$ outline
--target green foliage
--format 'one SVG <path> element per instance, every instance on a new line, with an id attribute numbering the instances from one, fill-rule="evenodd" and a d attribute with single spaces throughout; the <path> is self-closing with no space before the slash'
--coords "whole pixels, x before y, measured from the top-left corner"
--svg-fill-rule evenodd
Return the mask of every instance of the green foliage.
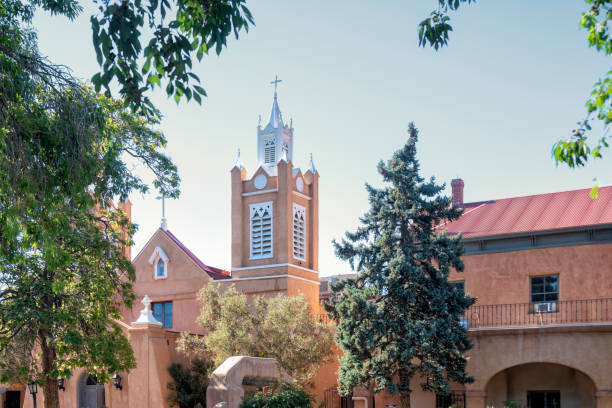
<path id="1" fill-rule="evenodd" d="M 336 341 L 343 353 L 338 374 L 340 391 L 346 394 L 359 385 L 377 392 L 384 390 L 399 395 L 404 407 L 409 406 L 410 383 L 415 374 L 424 379 L 420 386 L 425 390 L 443 394 L 448 392 L 448 382 L 467 383 L 473 381 L 465 372 L 467 360 L 464 354 L 471 346 L 460 320 L 466 308 L 473 304 L 475 300 L 450 284 L 447 279 L 451 269 L 461 272 L 464 267 L 460 257 L 464 253 L 460 236 L 449 237 L 438 229 L 443 223 L 458 219 L 463 211 L 451 205 L 451 199 L 439 195 L 445 186 L 436 184 L 432 177 L 428 182 L 419 176 L 419 164 L 416 157 L 417 130 L 411 122 L 409 129 L 409 140 L 403 148 L 395 152 L 390 161 L 379 163 L 378 170 L 385 184 L 379 189 L 366 185 L 371 209 L 361 218 L 361 226 L 354 232 L 348 232 L 341 242 L 334 241 L 337 257 L 350 262 L 351 267 L 360 274 L 356 277 L 340 281 L 332 288 L 337 294 L 337 298 L 325 306 L 330 316 L 338 321 Z"/>
<path id="2" fill-rule="evenodd" d="M 557 164 L 563 163 L 571 168 L 583 166 L 588 162 L 589 158 L 595 159 L 602 158 L 602 149 L 610 147 L 606 128 L 612 121 L 612 70 L 608 72 L 594 84 L 590 97 L 586 103 L 586 118 L 576 123 L 577 127 L 571 131 L 570 136 L 555 143 L 552 149 L 552 154 Z M 580 26 L 587 30 L 587 39 L 589 46 L 594 47 L 597 51 L 609 56 L 612 52 L 612 38 L 610 34 L 609 26 L 612 19 L 612 0 L 585 0 L 590 7 L 587 11 L 583 12 L 580 21 Z M 448 44 L 449 34 L 453 29 L 450 23 L 449 13 L 457 10 L 462 3 L 472 4 L 476 0 L 437 0 L 438 8 L 431 12 L 431 16 L 420 22 L 418 35 L 419 45 L 424 47 L 428 44 L 436 50 Z M 595 118 L 603 122 L 606 127 L 604 134 L 593 143 L 587 135 L 592 129 L 591 123 Z M 593 197 L 597 197 L 597 186 L 590 192 Z"/>
<path id="3" fill-rule="evenodd" d="M 240 408 L 310 408 L 312 405 L 313 399 L 302 387 L 294 385 L 284 384 L 278 389 L 265 393 L 262 391 L 258 392 L 245 399 L 240 406 Z"/>
<path id="4" fill-rule="evenodd" d="M 2 1 L 0 10 L 0 382 L 27 382 L 34 380 L 42 384 L 46 407 L 58 407 L 57 378 L 68 378 L 75 369 L 83 367 L 104 383 L 114 373 L 129 370 L 135 363 L 129 343 L 119 323 L 121 306 L 130 306 L 134 298 L 132 290 L 133 268 L 124 253 L 135 231 L 122 208 L 111 204 L 114 199 L 126 199 L 132 191 L 147 192 L 148 185 L 131 171 L 135 163 L 149 169 L 155 176 L 154 185 L 168 196 L 177 196 L 179 180 L 175 165 L 160 151 L 166 144 L 164 136 L 150 127 L 156 123 L 149 118 L 134 114 L 120 101 L 97 95 L 74 79 L 64 68 L 53 65 L 38 55 L 34 35 L 21 27 L 3 6 L 27 15 L 32 10 L 18 2 Z M 130 164 L 123 159 L 127 156 L 132 158 Z"/>
<path id="5" fill-rule="evenodd" d="M 167 385 L 170 392 L 168 399 L 172 407 L 185 408 L 193 408 L 199 403 L 206 407 L 206 389 L 208 385 L 209 378 L 213 368 L 213 363 L 209 360 L 194 359 L 191 363 L 191 366 L 187 368 L 180 364 L 176 363 L 171 364 L 168 370 L 173 380 Z"/>
<path id="6" fill-rule="evenodd" d="M 246 295 L 231 287 L 220 294 L 216 284 L 210 283 L 199 294 L 203 308 L 197 322 L 207 330 L 208 334 L 202 338 L 182 332 L 179 342 L 179 350 L 190 355 L 202 356 L 211 355 L 216 367 L 231 356 L 241 355 L 275 358 L 283 370 L 296 381 L 303 383 L 311 379 L 319 368 L 332 354 L 333 338 L 331 327 L 316 321 L 313 317 L 309 304 L 301 297 L 278 296 L 270 299 L 258 295 L 251 304 Z"/>
<path id="7" fill-rule="evenodd" d="M 227 43 L 227 38 L 233 33 L 237 39 L 241 31 L 247 31 L 253 23 L 253 18 L 244 0 L 174 0 L 123 0 L 119 2 L 102 0 L 97 2 L 98 13 L 90 16 L 93 46 L 101 70 L 91 78 L 97 92 L 104 89 L 109 97 L 111 85 L 115 79 L 123 102 L 134 111 L 154 118 L 156 111 L 146 93 L 155 87 L 165 85 L 165 92 L 178 103 L 181 98 L 194 99 L 199 103 L 206 94 L 192 68 L 194 59 L 201 61 L 211 48 L 218 54 Z M 29 30 L 34 13 L 39 9 L 74 20 L 82 11 L 81 3 L 75 0 L 0 0 L 0 54 L 16 49 L 11 45 L 12 30 Z M 17 55 L 16 61 L 20 70 L 27 71 L 29 63 L 27 54 Z"/>
<path id="8" fill-rule="evenodd" d="M 237 39 L 241 29 L 247 31 L 253 20 L 244 0 L 178 0 L 170 2 L 166 0 L 126 1 L 118 2 L 100 1 L 99 14 L 91 16 L 94 48 L 101 71 L 92 78 L 97 91 L 104 87 L 109 94 L 111 81 L 116 78 L 121 88 L 121 94 L 132 107 L 153 106 L 144 94 L 148 90 L 161 85 L 162 80 L 167 80 L 166 93 L 178 103 L 181 98 L 195 99 L 199 104 L 207 92 L 199 85 L 200 80 L 192 71 L 192 60 L 194 56 L 199 62 L 212 48 L 218 55 L 226 45 L 227 37 L 233 33 Z M 151 36 L 143 38 L 143 27 L 145 32 L 151 32 Z M 144 63 L 137 62 L 144 57 Z"/>
<path id="9" fill-rule="evenodd" d="M 476 0 L 438 0 L 438 8 L 430 13 L 430 16 L 419 23 L 418 40 L 419 38 L 419 46 L 425 46 L 429 43 L 436 50 L 447 45 L 449 37 L 449 33 L 453 30 L 450 24 L 450 19 L 449 12 L 457 10 L 462 3 L 472 3 Z"/>

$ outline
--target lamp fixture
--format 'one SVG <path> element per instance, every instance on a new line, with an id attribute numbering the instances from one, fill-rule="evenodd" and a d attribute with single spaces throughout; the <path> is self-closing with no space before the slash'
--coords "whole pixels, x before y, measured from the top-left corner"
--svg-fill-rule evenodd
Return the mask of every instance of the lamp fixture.
<path id="1" fill-rule="evenodd" d="M 117 389 L 122 390 L 122 384 L 121 386 L 122 377 L 118 374 L 117 373 L 112 377 L 113 383 L 113 384 Z"/>
<path id="2" fill-rule="evenodd" d="M 58 389 L 64 391 L 65 391 L 65 379 L 63 378 L 59 378 L 58 381 Z"/>
<path id="3" fill-rule="evenodd" d="M 37 401 L 36 397 L 37 391 L 37 383 L 33 381 L 29 383 L 28 384 L 28 388 L 33 398 L 33 408 L 37 408 Z"/>

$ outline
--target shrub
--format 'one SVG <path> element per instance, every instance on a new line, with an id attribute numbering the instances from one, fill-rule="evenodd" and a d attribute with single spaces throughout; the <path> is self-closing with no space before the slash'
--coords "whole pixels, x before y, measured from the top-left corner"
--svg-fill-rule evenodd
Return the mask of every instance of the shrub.
<path id="1" fill-rule="evenodd" d="M 199 359 L 193 359 L 191 366 L 187 368 L 180 364 L 174 363 L 169 366 L 168 370 L 173 380 L 167 384 L 170 391 L 168 398 L 171 406 L 181 408 L 192 408 L 199 403 L 206 407 L 206 387 L 207 389 L 210 374 L 213 367 L 211 362 Z"/>
<path id="2" fill-rule="evenodd" d="M 311 408 L 312 404 L 312 397 L 301 387 L 295 385 L 283 384 L 277 389 L 265 393 L 260 391 L 250 396 L 244 400 L 240 406 L 240 408 Z"/>

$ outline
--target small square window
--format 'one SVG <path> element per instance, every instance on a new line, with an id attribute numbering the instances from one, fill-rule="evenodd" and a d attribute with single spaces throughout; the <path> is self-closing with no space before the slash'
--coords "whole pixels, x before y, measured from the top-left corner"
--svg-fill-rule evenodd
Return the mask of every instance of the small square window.
<path id="1" fill-rule="evenodd" d="M 530 302 L 533 306 L 532 311 L 537 313 L 544 312 L 553 312 L 557 311 L 556 303 L 559 299 L 559 275 L 549 275 L 545 276 L 541 276 L 531 277 L 530 284 Z"/>
<path id="2" fill-rule="evenodd" d="M 153 314 L 156 320 L 162 323 L 162 328 L 172 328 L 173 323 L 172 308 L 172 302 L 157 302 L 152 304 L 153 308 Z"/>

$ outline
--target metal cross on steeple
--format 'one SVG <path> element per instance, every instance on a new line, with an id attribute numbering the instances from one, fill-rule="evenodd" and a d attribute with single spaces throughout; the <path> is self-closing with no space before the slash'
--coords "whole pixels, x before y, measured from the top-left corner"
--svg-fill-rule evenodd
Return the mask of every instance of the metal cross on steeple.
<path id="1" fill-rule="evenodd" d="M 274 84 L 275 88 L 274 98 L 275 97 L 276 99 L 277 95 L 277 87 L 278 83 L 282 82 L 282 80 L 279 80 L 277 75 L 275 75 L 275 80 L 271 81 L 270 84 Z"/>
<path id="2" fill-rule="evenodd" d="M 163 230 L 167 230 L 167 221 L 165 217 L 165 195 L 163 194 L 160 196 L 156 197 L 156 200 L 161 200 L 162 202 L 162 212 L 161 227 Z"/>

